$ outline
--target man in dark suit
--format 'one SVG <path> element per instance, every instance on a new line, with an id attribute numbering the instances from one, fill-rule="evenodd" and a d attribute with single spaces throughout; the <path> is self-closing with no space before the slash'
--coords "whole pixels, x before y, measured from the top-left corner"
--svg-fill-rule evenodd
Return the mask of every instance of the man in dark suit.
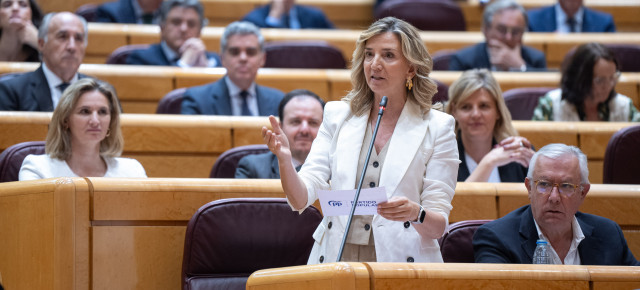
<path id="1" fill-rule="evenodd" d="M 589 9 L 584 6 L 582 0 L 559 0 L 558 4 L 528 11 L 529 26 L 529 30 L 535 32 L 559 32 L 563 33 L 580 32 L 615 32 L 616 30 L 612 15 L 602 12 Z"/>
<path id="2" fill-rule="evenodd" d="M 265 5 L 257 8 L 247 14 L 242 20 L 254 23 L 256 26 L 264 28 L 278 28 L 301 29 L 330 29 L 334 28 L 333 24 L 329 21 L 325 15 L 321 10 L 314 7 L 299 5 L 295 5 L 295 0 L 277 0 Z"/>
<path id="3" fill-rule="evenodd" d="M 213 67 L 220 66 L 221 63 L 218 55 L 212 52 L 207 52 L 204 43 L 200 38 L 200 34 L 202 29 L 206 24 L 203 7 L 198 0 L 169 0 L 162 3 L 160 10 L 161 43 L 152 45 L 147 49 L 143 49 L 135 51 L 127 58 L 126 63 L 134 65 L 155 65 L 189 67 Z"/>
<path id="4" fill-rule="evenodd" d="M 227 69 L 227 74 L 221 79 L 213 83 L 187 89 L 183 96 L 181 114 L 264 116 L 275 115 L 279 104 L 284 94 L 280 91 L 275 89 L 257 85 L 255 81 L 259 68 L 265 64 L 264 39 L 256 26 L 248 22 L 232 22 L 225 30 L 221 39 L 221 55 L 222 65 Z"/>
<path id="5" fill-rule="evenodd" d="M 543 53 L 533 48 L 522 45 L 522 39 L 527 23 L 526 13 L 523 7 L 513 0 L 499 0 L 493 2 L 484 9 L 482 30 L 486 41 L 460 50 L 450 58 L 449 70 L 467 70 L 477 68 L 485 68 L 497 71 L 527 71 L 546 70 L 546 59 Z"/>
<path id="6" fill-rule="evenodd" d="M 286 94 L 280 103 L 278 109 L 280 121 L 280 126 L 287 137 L 292 155 L 292 161 L 296 169 L 299 170 L 309 153 L 313 141 L 317 135 L 319 128 L 323 118 L 323 110 L 325 102 L 314 93 L 308 90 L 301 89 L 294 90 Z M 236 178 L 259 178 L 276 179 L 280 178 L 278 162 L 277 158 L 273 153 L 269 153 L 248 155 L 242 158 L 239 162 L 235 175 Z"/>
<path id="7" fill-rule="evenodd" d="M 116 0 L 118 1 L 108 2 L 100 5 L 96 11 L 96 22 L 113 23 L 149 24 L 158 24 L 158 10 L 163 0 Z"/>
<path id="8" fill-rule="evenodd" d="M 541 148 L 532 158 L 525 183 L 531 204 L 520 208 L 503 217 L 479 227 L 473 238 L 473 242 L 475 261 L 483 263 L 510 263 L 531 264 L 537 240 L 542 239 L 548 241 L 551 246 L 551 256 L 553 264 L 584 265 L 640 265 L 629 249 L 620 227 L 614 222 L 606 218 L 584 213 L 578 211 L 590 188 L 586 156 L 577 147 L 560 144 L 550 144 Z"/>
<path id="9" fill-rule="evenodd" d="M 87 23 L 83 18 L 69 12 L 62 12 L 58 13 L 51 13 L 45 16 L 39 29 L 38 36 L 38 44 L 42 57 L 42 64 L 37 70 L 0 82 L 0 111 L 53 111 L 65 88 L 79 79 L 86 76 L 77 73 L 78 69 L 83 60 L 87 43 Z"/>

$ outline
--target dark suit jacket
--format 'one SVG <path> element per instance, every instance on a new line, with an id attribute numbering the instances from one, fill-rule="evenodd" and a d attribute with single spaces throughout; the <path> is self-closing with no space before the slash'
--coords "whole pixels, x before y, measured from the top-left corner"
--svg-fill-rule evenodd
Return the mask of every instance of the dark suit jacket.
<path id="1" fill-rule="evenodd" d="M 555 32 L 557 29 L 555 5 L 553 5 L 528 11 L 528 20 L 529 30 L 533 32 Z M 616 28 L 613 19 L 612 15 L 602 12 L 593 10 L 583 7 L 584 13 L 583 17 L 582 32 L 615 32 Z"/>
<path id="2" fill-rule="evenodd" d="M 148 65 L 171 66 L 177 66 L 176 62 L 168 59 L 163 50 L 160 44 L 154 44 L 149 47 L 150 48 L 137 50 L 131 53 L 126 59 L 126 63 L 132 65 Z M 216 53 L 210 52 L 206 52 L 208 60 L 212 58 L 216 60 L 216 66 L 219 67 L 221 66 L 221 62 L 219 57 Z"/>
<path id="3" fill-rule="evenodd" d="M 334 28 L 333 24 L 329 21 L 323 12 L 319 9 L 314 7 L 299 5 L 295 5 L 296 12 L 302 29 L 329 29 Z M 283 23 L 284 26 L 280 27 L 274 27 L 270 26 L 265 22 L 270 10 L 270 4 L 268 4 L 257 8 L 247 14 L 242 20 L 254 23 L 256 26 L 264 28 L 289 28 L 289 23 Z"/>
<path id="4" fill-rule="evenodd" d="M 280 177 L 278 162 L 277 158 L 272 152 L 268 152 L 261 154 L 251 154 L 244 157 L 239 161 L 235 174 L 235 178 L 251 178 L 274 179 L 279 179 Z"/>
<path id="5" fill-rule="evenodd" d="M 96 17 L 95 22 L 116 23 L 137 23 L 137 19 L 134 10 L 132 2 L 133 0 L 117 0 L 119 1 L 109 2 L 105 3 L 99 6 L 96 12 Z"/>
<path id="6" fill-rule="evenodd" d="M 501 182 L 524 182 L 528 169 L 516 162 L 511 162 L 511 163 L 498 167 L 499 177 L 500 175 Z M 461 161 L 459 166 L 458 173 L 457 181 L 462 182 L 466 180 L 469 177 L 470 173 L 468 168 L 466 162 L 464 147 L 462 141 L 460 137 L 457 138 L 458 144 L 459 157 Z M 493 145 L 497 144 L 495 140 L 493 140 Z M 460 133 L 457 134 L 460 136 Z"/>
<path id="7" fill-rule="evenodd" d="M 461 49 L 451 57 L 449 64 L 449 70 L 463 71 L 476 68 L 484 68 L 491 69 L 491 65 L 488 54 L 486 41 Z M 542 71 L 546 70 L 546 59 L 544 53 L 533 48 L 525 46 L 521 46 L 521 55 L 527 66 L 527 71 Z"/>
<path id="8" fill-rule="evenodd" d="M 54 108 L 48 83 L 41 65 L 38 69 L 32 72 L 25 73 L 19 76 L 0 82 L 0 111 L 35 111 L 52 112 Z M 86 75 L 79 74 L 78 78 L 86 78 Z"/>
<path id="9" fill-rule="evenodd" d="M 181 114 L 221 115 L 232 115 L 231 101 L 225 80 L 226 76 L 214 83 L 188 88 L 184 94 L 181 109 Z M 276 89 L 256 85 L 257 96 L 259 112 L 258 116 L 278 115 L 278 106 L 284 95 L 284 93 Z"/>
<path id="10" fill-rule="evenodd" d="M 531 264 L 538 237 L 530 205 L 520 208 L 499 219 L 488 223 L 478 228 L 473 238 L 473 242 L 475 261 L 481 263 L 506 263 Z M 583 265 L 640 265 L 629 249 L 620 227 L 612 220 L 594 215 L 577 212 L 576 217 L 585 237 L 580 243 L 578 247 L 579 256 Z"/>

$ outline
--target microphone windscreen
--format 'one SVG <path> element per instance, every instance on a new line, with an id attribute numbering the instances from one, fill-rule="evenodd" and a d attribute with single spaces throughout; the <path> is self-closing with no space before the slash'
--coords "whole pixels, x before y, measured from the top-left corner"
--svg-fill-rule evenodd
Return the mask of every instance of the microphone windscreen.
<path id="1" fill-rule="evenodd" d="M 380 104 L 381 107 L 386 107 L 388 98 L 386 97 L 388 96 L 383 96 L 381 101 Z"/>

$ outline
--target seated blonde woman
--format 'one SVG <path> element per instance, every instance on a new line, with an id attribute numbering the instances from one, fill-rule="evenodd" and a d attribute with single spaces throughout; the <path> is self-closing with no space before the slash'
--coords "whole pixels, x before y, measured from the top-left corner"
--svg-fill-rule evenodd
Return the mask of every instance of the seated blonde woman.
<path id="1" fill-rule="evenodd" d="M 145 170 L 139 162 L 133 159 L 119 157 L 122 151 L 124 143 L 120 126 L 120 108 L 117 97 L 113 89 L 109 84 L 92 79 L 85 78 L 77 81 L 66 89 L 53 113 L 46 140 L 45 155 L 29 155 L 25 158 L 19 173 L 19 180 L 28 180 L 58 177 L 146 177 Z"/>
<path id="2" fill-rule="evenodd" d="M 511 116 L 504 102 L 501 90 L 496 80 L 487 69 L 477 69 L 464 72 L 449 88 L 449 101 L 445 108 L 446 112 L 454 116 L 456 123 L 456 131 L 460 161 L 457 181 L 480 182 L 523 182 L 526 176 L 529 162 L 534 152 L 529 141 L 525 138 L 519 137 L 511 122 Z"/>

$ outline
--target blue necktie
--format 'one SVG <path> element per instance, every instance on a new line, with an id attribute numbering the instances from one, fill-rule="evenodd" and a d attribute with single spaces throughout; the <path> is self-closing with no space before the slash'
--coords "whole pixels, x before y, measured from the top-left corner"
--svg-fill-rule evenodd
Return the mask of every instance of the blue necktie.
<path id="1" fill-rule="evenodd" d="M 153 24 L 154 16 L 154 14 L 152 13 L 145 13 L 147 14 L 143 14 L 141 18 L 142 18 L 142 23 L 145 24 Z"/>
<path id="2" fill-rule="evenodd" d="M 59 92 L 64 93 L 65 89 L 70 86 L 70 83 L 62 83 L 57 86 L 57 88 L 61 91 Z"/>
<path id="3" fill-rule="evenodd" d="M 241 112 L 243 116 L 252 116 L 252 114 L 250 110 L 248 105 L 247 98 L 249 95 L 250 94 L 246 91 L 243 91 L 239 93 L 242 100 L 242 112 Z"/>
<path id="4" fill-rule="evenodd" d="M 574 33 L 575 31 L 576 33 L 576 24 L 577 24 L 576 20 L 572 17 L 571 17 L 567 19 L 567 24 L 569 27 L 570 32 Z"/>

